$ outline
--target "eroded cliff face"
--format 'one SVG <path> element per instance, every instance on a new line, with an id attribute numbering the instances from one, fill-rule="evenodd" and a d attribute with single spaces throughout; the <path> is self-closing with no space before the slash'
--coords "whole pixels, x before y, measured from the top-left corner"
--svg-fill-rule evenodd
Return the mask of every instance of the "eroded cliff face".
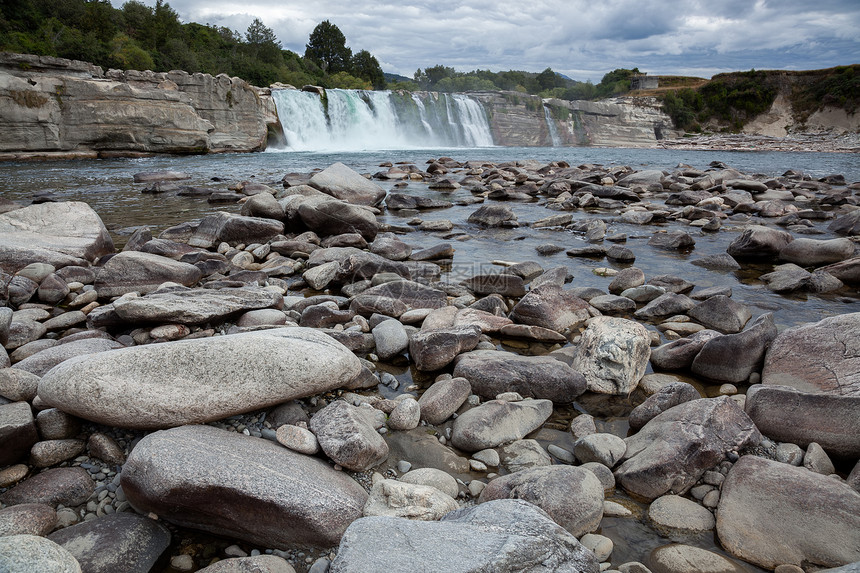
<path id="1" fill-rule="evenodd" d="M 0 152 L 48 153 L 65 152 L 74 154 L 143 152 L 148 153 L 195 153 L 262 150 L 266 147 L 268 126 L 277 124 L 277 116 L 267 89 L 256 88 L 237 78 L 175 71 L 164 73 L 110 70 L 106 73 L 99 67 L 87 63 L 54 58 L 5 53 L 0 55 L 0 105 L 4 111 L 0 116 Z"/>
<path id="2" fill-rule="evenodd" d="M 539 97 L 513 92 L 481 92 L 469 94 L 482 101 L 487 112 L 496 145 L 525 146 L 547 146 L 555 144 L 566 146 L 649 147 L 664 138 L 678 137 L 683 133 L 675 130 L 669 117 L 661 111 L 659 103 L 652 98 L 620 98 L 596 102 L 590 101 L 568 101 L 556 99 L 543 100 Z M 555 128 L 556 142 L 552 139 L 551 126 Z"/>

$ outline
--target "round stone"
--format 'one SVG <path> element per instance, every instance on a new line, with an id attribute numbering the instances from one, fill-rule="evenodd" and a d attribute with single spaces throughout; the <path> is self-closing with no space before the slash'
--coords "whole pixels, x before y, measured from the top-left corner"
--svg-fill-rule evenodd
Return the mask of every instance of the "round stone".
<path id="1" fill-rule="evenodd" d="M 715 526 L 715 520 L 713 515 L 709 510 L 690 500 L 676 495 L 666 495 L 654 500 L 649 508 L 648 516 L 651 521 L 658 529 L 677 530 L 689 532 L 711 531 Z"/>

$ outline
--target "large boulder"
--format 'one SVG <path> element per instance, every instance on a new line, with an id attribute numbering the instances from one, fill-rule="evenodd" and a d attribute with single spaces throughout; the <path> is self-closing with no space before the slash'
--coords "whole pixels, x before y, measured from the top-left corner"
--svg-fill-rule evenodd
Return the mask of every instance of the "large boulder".
<path id="1" fill-rule="evenodd" d="M 826 318 L 818 322 L 784 330 L 772 342 L 765 356 L 762 383 L 794 387 L 805 392 L 860 396 L 860 312 Z"/>
<path id="2" fill-rule="evenodd" d="M 167 290 L 155 292 L 140 297 L 126 296 L 116 300 L 113 305 L 116 316 L 123 321 L 133 324 L 153 322 L 160 323 L 177 323 L 189 325 L 196 325 L 222 321 L 248 311 L 269 308 L 277 308 L 283 304 L 283 297 L 276 292 L 254 287 L 225 288 L 220 289 L 171 287 Z"/>
<path id="3" fill-rule="evenodd" d="M 615 473 L 618 483 L 631 493 L 649 499 L 653 499 L 667 493 L 682 493 L 694 485 L 704 472 L 724 460 L 727 453 L 758 444 L 761 439 L 761 434 L 743 410 L 729 396 L 721 398 L 692 400 L 673 407 L 654 417 L 637 433 L 626 439 L 627 451 Z"/>
<path id="4" fill-rule="evenodd" d="M 389 452 L 388 445 L 376 430 L 369 418 L 370 414 L 362 408 L 356 407 L 343 400 L 336 400 L 315 414 L 310 421 L 310 429 L 316 436 L 322 450 L 336 463 L 351 470 L 360 472 L 373 468 L 387 459 Z"/>
<path id="5" fill-rule="evenodd" d="M 448 365 L 461 353 L 474 349 L 480 341 L 481 330 L 475 325 L 462 325 L 438 329 L 422 330 L 411 337 L 409 344 L 410 357 L 418 370 L 431 371 L 438 370 Z"/>
<path id="6" fill-rule="evenodd" d="M 284 549 L 297 544 L 327 547 L 337 543 L 348 525 L 361 515 L 367 496 L 363 488 L 344 473 L 335 471 L 322 460 L 296 453 L 273 442 L 205 426 L 185 426 L 146 435 L 135 447 L 123 468 L 121 482 L 124 493 L 133 507 L 144 514 L 151 512 L 178 525 L 244 540 L 254 545 Z"/>
<path id="7" fill-rule="evenodd" d="M 669 342 L 658 347 L 651 349 L 650 360 L 655 369 L 668 370 L 677 370 L 689 368 L 693 361 L 707 341 L 713 338 L 721 336 L 716 330 L 705 329 L 683 338 Z"/>
<path id="8" fill-rule="evenodd" d="M 380 571 L 408 571 L 419 570 L 429 573 L 467 573 L 483 571 L 517 571 L 525 573 L 550 573 L 557 572 L 598 573 L 599 565 L 593 553 L 582 546 L 574 536 L 557 524 L 540 508 L 521 500 L 496 500 L 449 513 L 439 521 L 426 522 L 390 517 L 367 517 L 357 520 L 346 530 L 329 573 L 372 573 Z"/>
<path id="9" fill-rule="evenodd" d="M 472 452 L 495 447 L 508 442 L 521 439 L 542 425 L 553 412 L 552 402 L 548 400 L 526 400 L 519 402 L 510 402 L 499 400 L 491 400 L 458 416 L 454 422 L 452 429 L 451 443 L 455 447 L 468 452 Z"/>
<path id="10" fill-rule="evenodd" d="M 172 282 L 187 286 L 195 285 L 202 277 L 203 273 L 197 266 L 154 254 L 137 251 L 124 251 L 112 257 L 98 272 L 96 277 L 95 288 L 100 298 L 110 298 L 134 292 L 144 294 L 154 291 L 164 282 Z"/>
<path id="11" fill-rule="evenodd" d="M 792 240 L 791 234 L 786 231 L 758 225 L 753 225 L 746 228 L 727 248 L 727 253 L 736 259 L 774 259 Z"/>
<path id="12" fill-rule="evenodd" d="M 588 328 L 584 331 L 571 367 L 583 374 L 589 391 L 603 394 L 620 395 L 629 395 L 636 387 L 646 371 L 650 354 L 650 336 L 646 328 L 637 322 L 621 318 L 607 317 L 597 317 L 589 321 Z"/>
<path id="13" fill-rule="evenodd" d="M 54 506 L 61 504 L 68 507 L 72 507 L 85 503 L 95 489 L 95 483 L 86 470 L 80 467 L 62 467 L 45 470 L 28 478 L 0 495 L 0 502 L 8 506 L 19 504 L 42 503 Z"/>
<path id="14" fill-rule="evenodd" d="M 342 345 L 323 333 L 306 328 L 286 328 L 240 334 L 139 346 L 73 358 L 53 368 L 40 381 L 38 394 L 45 403 L 77 416 L 107 425 L 131 428 L 165 428 L 185 424 L 206 422 L 338 388 L 358 376 L 361 367 L 357 357 Z"/>
<path id="15" fill-rule="evenodd" d="M 517 323 L 538 326 L 559 332 L 575 328 L 583 324 L 590 316 L 588 303 L 571 293 L 554 284 L 546 284 L 533 289 L 522 298 L 514 307 L 511 312 L 510 318 Z"/>
<path id="16" fill-rule="evenodd" d="M 857 424 L 860 419 L 860 395 L 844 395 L 840 394 L 802 391 L 795 388 L 770 384 L 759 384 L 750 387 L 747 393 L 744 408 L 763 435 L 778 441 L 792 443 L 804 448 L 813 442 L 817 443 L 832 456 L 850 459 L 860 457 L 860 435 L 857 431 Z"/>
<path id="17" fill-rule="evenodd" d="M 39 439 L 32 411 L 28 402 L 21 401 L 5 404 L 0 404 L 0 467 L 13 464 L 25 457 L 29 453 L 30 449 Z"/>
<path id="18" fill-rule="evenodd" d="M 769 570 L 781 565 L 835 567 L 860 561 L 860 494 L 844 483 L 806 469 L 748 455 L 734 464 L 723 483 L 717 513 L 717 532 L 721 545 L 730 554 Z"/>
<path id="19" fill-rule="evenodd" d="M 631 430 L 638 431 L 649 421 L 661 413 L 673 407 L 683 403 L 698 399 L 702 397 L 695 387 L 685 382 L 678 381 L 668 383 L 662 386 L 658 390 L 630 412 L 628 423 Z"/>
<path id="20" fill-rule="evenodd" d="M 48 538 L 70 552 L 88 573 L 111 573 L 117 571 L 132 573 L 148 573 L 153 568 L 170 545 L 171 539 L 170 531 L 163 525 L 152 519 L 131 513 L 116 513 L 106 515 L 97 519 L 83 522 L 54 532 Z"/>
<path id="21" fill-rule="evenodd" d="M 471 385 L 472 391 L 485 398 L 491 399 L 503 392 L 516 392 L 525 397 L 547 399 L 557 403 L 571 403 L 586 390 L 586 380 L 582 374 L 564 363 L 548 356 L 524 356 L 502 351 L 475 351 L 460 356 L 455 363 L 454 376 L 466 378 Z"/>
<path id="22" fill-rule="evenodd" d="M 352 247 L 332 247 L 316 250 L 309 256 L 307 263 L 308 267 L 314 267 L 330 262 L 337 262 L 339 266 L 332 281 L 339 284 L 347 284 L 362 280 L 370 279 L 378 273 L 390 272 L 407 279 L 411 278 L 410 268 L 403 262 L 392 261 L 378 255 Z"/>
<path id="23" fill-rule="evenodd" d="M 457 510 L 459 506 L 453 497 L 432 486 L 427 485 L 407 483 L 390 479 L 384 479 L 375 483 L 370 493 L 364 509 L 364 516 L 389 516 L 428 521 L 440 519 L 444 515 L 451 511 Z"/>
<path id="24" fill-rule="evenodd" d="M 378 231 L 378 225 L 376 217 L 372 211 L 366 208 L 337 200 L 311 200 L 299 204 L 298 213 L 301 220 L 307 228 L 322 236 L 337 235 L 348 233 L 359 233 L 366 241 L 373 241 Z"/>
<path id="25" fill-rule="evenodd" d="M 0 537 L 0 571 L 10 573 L 81 573 L 82 569 L 79 563 L 69 552 L 52 541 L 40 536 L 21 534 Z"/>
<path id="26" fill-rule="evenodd" d="M 713 329 L 725 334 L 741 332 L 752 316 L 748 307 L 733 300 L 729 297 L 724 295 L 715 295 L 698 304 L 687 312 L 689 316 L 709 329 Z"/>
<path id="27" fill-rule="evenodd" d="M 234 244 L 239 243 L 249 244 L 254 243 L 265 243 L 284 232 L 284 223 L 274 219 L 258 217 L 249 217 L 223 212 L 218 213 L 204 217 L 188 242 L 191 247 L 209 248 L 223 242 Z"/>
<path id="28" fill-rule="evenodd" d="M 747 330 L 736 334 L 729 334 L 708 339 L 691 364 L 691 369 L 694 374 L 717 382 L 738 383 L 747 381 L 752 373 L 759 369 L 767 348 L 777 335 L 777 330 L 770 312 L 758 317 Z"/>
<path id="29" fill-rule="evenodd" d="M 342 163 L 338 162 L 313 175 L 308 182 L 310 186 L 338 199 L 353 204 L 371 206 L 377 205 L 385 198 L 386 192 L 378 185 L 367 179 Z"/>
<path id="30" fill-rule="evenodd" d="M 57 268 L 72 265 L 86 266 L 99 257 L 114 252 L 114 246 L 106 227 L 90 206 L 82 202 L 49 202 L 29 206 L 0 214 L 0 270 L 13 273 L 34 261 L 49 264 Z"/>
<path id="31" fill-rule="evenodd" d="M 357 295 L 350 304 L 350 309 L 359 314 L 370 316 L 373 312 L 398 317 L 405 311 L 417 309 L 434 309 L 444 307 L 447 303 L 447 298 L 444 292 L 422 284 L 407 280 L 387 282 L 370 288 Z"/>
<path id="32" fill-rule="evenodd" d="M 603 516 L 604 488 L 593 472 L 581 467 L 565 465 L 554 465 L 526 469 L 491 480 L 480 494 L 479 503 L 500 499 L 520 499 L 534 504 L 544 510 L 556 522 L 576 537 L 595 531 L 599 526 Z"/>
<path id="33" fill-rule="evenodd" d="M 483 227 L 518 226 L 516 215 L 508 205 L 488 204 L 480 207 L 469 216 L 467 222 L 478 225 Z"/>
<path id="34" fill-rule="evenodd" d="M 100 338 L 89 338 L 72 341 L 47 348 L 28 357 L 15 364 L 15 369 L 29 372 L 40 377 L 47 373 L 50 369 L 66 360 L 79 356 L 123 348 L 123 344 L 110 339 Z"/>
<path id="35" fill-rule="evenodd" d="M 779 259 L 802 266 L 820 266 L 840 262 L 853 256 L 855 249 L 854 243 L 848 238 L 821 240 L 806 238 L 798 238 L 787 244 L 779 253 Z"/>

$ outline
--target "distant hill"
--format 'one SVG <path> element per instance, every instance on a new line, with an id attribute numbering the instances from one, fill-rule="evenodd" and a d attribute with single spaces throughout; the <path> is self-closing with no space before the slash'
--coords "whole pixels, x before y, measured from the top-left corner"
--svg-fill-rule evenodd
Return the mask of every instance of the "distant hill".
<path id="1" fill-rule="evenodd" d="M 412 81 L 412 78 L 397 74 L 394 73 L 384 72 L 384 77 L 387 83 L 392 83 Z"/>

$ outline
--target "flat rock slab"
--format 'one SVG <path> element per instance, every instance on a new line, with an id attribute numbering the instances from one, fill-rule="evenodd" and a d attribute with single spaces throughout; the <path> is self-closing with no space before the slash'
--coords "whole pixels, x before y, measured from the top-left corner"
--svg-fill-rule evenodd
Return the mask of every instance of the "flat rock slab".
<path id="1" fill-rule="evenodd" d="M 653 499 L 669 492 L 682 493 L 694 484 L 704 472 L 721 462 L 728 452 L 760 443 L 761 435 L 753 423 L 734 401 L 727 397 L 693 400 L 673 407 L 654 417 L 637 433 L 626 439 L 627 449 L 622 463 L 615 472 L 617 481 L 629 492 L 648 499 Z"/>
<path id="2" fill-rule="evenodd" d="M 503 392 L 518 392 L 521 396 L 550 400 L 557 403 L 571 403 L 586 390 L 586 381 L 583 375 L 566 364 L 553 358 L 544 356 L 522 356 L 508 352 L 498 351 L 475 351 L 463 355 L 457 359 L 454 376 L 464 378 L 470 382 L 472 391 L 481 396 L 491 399 Z"/>
<path id="3" fill-rule="evenodd" d="M 374 573 L 380 571 L 407 571 L 420 570 L 426 573 L 462 573 L 482 571 L 517 571 L 527 573 L 575 572 L 582 573 L 598 573 L 599 565 L 593 553 L 582 546 L 574 536 L 552 521 L 544 511 L 523 500 L 495 500 L 477 506 L 451 512 L 438 521 L 422 522 L 392 517 L 367 517 L 356 521 L 345 533 L 329 573 Z"/>
<path id="4" fill-rule="evenodd" d="M 342 472 L 337 472 L 321 460 L 293 452 L 273 442 L 205 426 L 186 426 L 147 435 L 133 450 L 123 469 L 121 485 L 131 505 L 143 513 L 152 512 L 178 525 L 236 538 L 259 546 L 285 549 L 296 544 L 328 547 L 337 544 L 349 524 L 361 515 L 367 496 L 363 488 Z"/>
<path id="5" fill-rule="evenodd" d="M 80 202 L 49 202 L 30 206 L 0 214 L 0 269 L 12 273 L 33 262 L 47 263 L 57 268 L 73 265 L 86 266 L 97 258 L 114 251 L 114 246 L 107 230 L 100 218 L 87 203 Z"/>
<path id="6" fill-rule="evenodd" d="M 139 346 L 73 358 L 58 365 L 44 376 L 39 385 L 39 395 L 47 404 L 88 420 L 119 427 L 153 429 L 210 421 L 339 388 L 357 376 L 361 368 L 359 360 L 345 347 L 322 332 L 296 327 Z"/>
<path id="7" fill-rule="evenodd" d="M 793 387 L 805 392 L 860 396 L 860 313 L 851 313 L 824 319 L 818 322 L 788 329 L 777 335 L 766 352 L 761 383 Z"/>
<path id="8" fill-rule="evenodd" d="M 519 402 L 510 402 L 498 400 L 491 400 L 460 415 L 455 421 L 452 428 L 452 443 L 455 447 L 468 452 L 472 452 L 495 447 L 505 443 L 521 439 L 539 427 L 549 418 L 553 409 L 552 402 L 548 400 L 526 400 Z"/>
<path id="9" fill-rule="evenodd" d="M 48 538 L 70 552 L 88 573 L 110 573 L 121 571 L 128 573 L 148 573 L 167 549 L 171 541 L 171 534 L 165 526 L 152 519 L 131 513 L 113 513 L 97 519 L 83 522 L 54 532 Z"/>
<path id="10" fill-rule="evenodd" d="M 272 291 L 250 287 L 210 289 L 203 288 L 185 289 L 174 288 L 167 292 L 157 292 L 141 297 L 124 297 L 114 302 L 114 308 L 117 315 L 124 321 L 135 324 L 149 322 L 165 322 L 195 325 L 224 320 L 239 313 L 253 310 L 279 307 L 282 303 L 282 297 Z"/>
<path id="11" fill-rule="evenodd" d="M 741 458 L 730 470 L 723 484 L 717 514 L 717 532 L 720 542 L 727 552 L 744 560 L 770 570 L 781 564 L 834 567 L 860 561 L 860 493 L 838 480 L 801 468 L 749 455 Z"/>

